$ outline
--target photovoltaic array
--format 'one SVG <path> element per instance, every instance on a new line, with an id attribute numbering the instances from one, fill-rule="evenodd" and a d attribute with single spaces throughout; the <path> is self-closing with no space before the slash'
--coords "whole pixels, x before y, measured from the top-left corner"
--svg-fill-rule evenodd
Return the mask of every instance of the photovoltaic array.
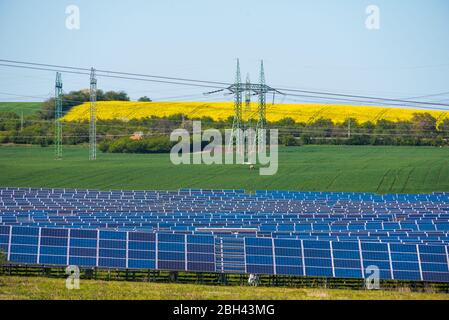
<path id="1" fill-rule="evenodd" d="M 449 282 L 448 234 L 449 230 L 449 194 L 441 193 L 428 194 L 380 195 L 365 193 L 339 193 L 264 191 L 248 194 L 241 190 L 204 190 L 148 191 L 127 190 L 105 191 L 65 189 L 0 188 L 0 249 L 6 254 L 9 261 L 21 264 L 116 268 L 228 273 L 243 273 L 345 278 L 365 278 L 371 267 L 379 269 L 381 279 L 407 280 L 437 282 Z"/>

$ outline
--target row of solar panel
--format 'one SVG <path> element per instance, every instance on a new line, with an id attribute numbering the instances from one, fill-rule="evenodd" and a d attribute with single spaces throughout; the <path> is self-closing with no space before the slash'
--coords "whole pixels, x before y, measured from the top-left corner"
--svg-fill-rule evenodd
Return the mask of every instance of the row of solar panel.
<path id="1" fill-rule="evenodd" d="M 206 232 L 185 232 L 181 229 L 171 231 L 180 234 L 211 235 L 219 237 L 238 237 L 242 238 L 250 236 L 269 237 L 279 239 L 296 239 L 322 241 L 363 241 L 389 243 L 420 244 L 425 244 L 444 245 L 449 243 L 449 238 L 440 236 L 430 236 L 426 235 L 422 236 L 404 235 L 387 235 L 383 236 L 379 235 L 342 235 L 315 235 L 305 234 L 281 233 L 244 232 L 240 232 L 236 235 L 229 232 L 220 232 L 216 231 Z M 162 230 L 150 228 L 126 227 L 121 228 L 116 226 L 113 227 L 118 231 L 141 232 L 167 232 L 167 230 Z M 91 226 L 87 228 L 82 226 L 83 229 L 96 230 L 99 226 Z M 64 227 L 68 229 L 73 228 L 82 228 L 79 226 L 75 226 L 72 225 Z M 64 226 L 59 226 L 56 228 L 61 228 Z M 30 225 L 33 227 L 36 225 L 32 224 Z"/>
<path id="2" fill-rule="evenodd" d="M 367 268 L 374 266 L 379 269 L 381 279 L 390 279 L 441 282 L 449 282 L 449 258 L 447 246 L 391 244 L 360 242 L 341 242 L 259 238 L 245 238 L 243 248 L 223 248 L 223 242 L 217 245 L 222 247 L 217 251 L 214 237 L 210 236 L 107 231 L 101 230 L 66 229 L 54 229 L 1 226 L 0 231 L 0 249 L 6 252 L 9 261 L 20 263 L 33 264 L 95 266 L 113 268 L 181 270 L 205 272 L 228 272 L 234 270 L 243 263 L 245 273 L 354 278 L 365 278 Z M 244 253 L 242 257 L 232 254 L 240 250 Z M 220 261 L 227 261 L 226 266 L 220 265 Z M 217 256 L 216 251 L 228 256 Z"/>
<path id="3" fill-rule="evenodd" d="M 385 232 L 334 232 L 330 233 L 324 232 L 301 233 L 289 232 L 276 232 L 242 231 L 237 234 L 232 235 L 239 227 L 230 231 L 219 229 L 210 229 L 203 231 L 183 227 L 165 228 L 158 228 L 154 226 L 147 225 L 142 227 L 136 227 L 134 223 L 128 224 L 102 224 L 90 223 L 86 225 L 68 223 L 56 224 L 52 225 L 35 223 L 21 223 L 13 226 L 27 226 L 34 227 L 76 229 L 85 229 L 112 228 L 119 231 L 161 232 L 167 232 L 183 234 L 195 234 L 204 235 L 206 234 L 218 236 L 236 236 L 240 237 L 255 236 L 259 236 L 277 238 L 303 239 L 335 241 L 358 241 L 358 240 L 375 242 L 408 243 L 412 243 L 445 244 L 449 243 L 449 236 L 444 232 Z M 4 223 L 4 227 L 11 224 Z"/>
<path id="4" fill-rule="evenodd" d="M 332 233 L 325 230 L 316 230 L 309 233 L 305 228 L 301 231 L 287 231 L 292 228 L 286 228 L 282 231 L 271 231 L 270 228 L 262 228 L 261 232 L 256 225 L 245 225 L 248 227 L 252 227 L 253 231 L 241 232 L 244 236 L 250 234 L 278 238 L 290 238 L 332 240 L 366 240 L 390 242 L 441 243 L 449 243 L 449 237 L 448 232 L 444 230 L 438 231 L 429 230 L 427 231 L 416 231 L 404 229 L 400 230 L 376 230 L 372 231 L 366 230 L 361 231 L 353 230 L 334 230 Z M 111 228 L 123 231 L 159 231 L 163 230 L 186 234 L 204 234 L 207 232 L 199 231 L 197 226 L 191 226 L 187 223 L 172 224 L 170 223 L 146 223 L 132 222 L 102 223 L 94 221 L 87 221 L 83 223 L 58 220 L 50 223 L 24 219 L 20 222 L 13 222 L 3 217 L 0 220 L 0 225 L 24 226 L 54 228 L 79 228 L 88 229 Z M 218 223 L 214 224 L 210 223 L 209 224 L 199 225 L 209 228 L 207 233 L 217 235 L 230 233 L 221 228 L 225 226 Z M 246 226 L 241 224 L 227 224 L 226 228 L 234 227 L 237 230 Z"/>
<path id="5" fill-rule="evenodd" d="M 85 199 L 78 201 L 71 199 L 64 201 L 44 201 L 40 198 L 34 202 L 29 199 L 22 201 L 6 201 L 3 197 L 0 201 L 3 212 L 8 213 L 24 212 L 29 213 L 58 213 L 60 209 L 68 212 L 83 209 L 96 210 L 100 213 L 127 213 L 130 209 L 134 213 L 144 212 L 150 209 L 160 213 L 168 211 L 178 214 L 199 214 L 220 213 L 224 209 L 231 209 L 232 214 L 245 214 L 252 215 L 256 218 L 262 218 L 268 213 L 277 213 L 285 215 L 292 215 L 305 214 L 309 218 L 320 219 L 332 218 L 334 214 L 341 218 L 348 217 L 366 216 L 381 219 L 390 214 L 396 214 L 401 218 L 437 217 L 447 215 L 449 209 L 446 205 L 432 208 L 414 207 L 399 207 L 394 208 L 378 207 L 367 208 L 363 207 L 351 207 L 347 206 L 343 208 L 332 206 L 312 206 L 302 203 L 283 203 L 268 205 L 264 202 L 242 203 L 237 200 L 223 205 L 216 199 L 208 200 L 209 204 L 192 201 L 188 202 L 174 199 L 169 200 L 161 199 L 152 202 L 148 200 L 132 201 L 127 202 L 121 199 L 114 201 L 109 199 L 102 201 L 89 201 Z"/>
<path id="6" fill-rule="evenodd" d="M 52 195 L 29 194 L 17 195 L 8 195 L 2 194 L 1 197 L 6 203 L 12 205 L 18 203 L 22 204 L 31 203 L 37 203 L 36 199 L 42 199 L 43 204 L 48 204 L 61 202 L 64 200 L 70 201 L 75 203 L 80 202 L 101 204 L 107 201 L 114 203 L 122 200 L 125 204 L 134 203 L 138 204 L 145 201 L 164 200 L 178 201 L 182 203 L 193 201 L 200 203 L 204 203 L 211 200 L 215 200 L 220 201 L 224 204 L 231 204 L 237 202 L 245 205 L 249 204 L 264 203 L 268 205 L 291 203 L 303 204 L 311 207 L 315 206 L 324 208 L 330 206 L 337 208 L 344 205 L 354 207 L 365 206 L 369 208 L 377 208 L 381 209 L 387 207 L 393 209 L 404 208 L 408 207 L 415 208 L 447 208 L 447 199 L 435 199 L 427 201 L 416 202 L 406 202 L 388 201 L 378 202 L 359 200 L 343 201 L 345 200 L 326 200 L 290 199 L 279 198 L 270 199 L 258 197 L 254 198 L 239 196 L 210 196 L 206 197 L 188 196 L 139 195 L 95 195 L 90 196 L 81 194 L 74 194 L 70 195 L 66 194 Z"/>
<path id="7" fill-rule="evenodd" d="M 366 230 L 351 230 L 353 231 L 343 230 L 330 232 L 326 231 L 314 231 L 310 232 L 306 231 L 276 231 L 264 230 L 260 231 L 255 225 L 228 225 L 224 226 L 207 224 L 202 227 L 183 225 L 167 225 L 151 223 L 137 223 L 133 222 L 125 223 L 110 223 L 88 222 L 84 223 L 60 221 L 60 222 L 45 223 L 29 221 L 16 223 L 18 222 L 0 221 L 0 225 L 26 226 L 45 227 L 51 228 L 55 227 L 64 228 L 93 228 L 97 229 L 102 228 L 119 229 L 131 231 L 135 229 L 138 230 L 169 230 L 187 234 L 196 233 L 205 233 L 201 231 L 205 228 L 211 232 L 218 233 L 226 233 L 228 229 L 236 231 L 240 229 L 242 233 L 252 233 L 266 236 L 271 235 L 274 237 L 281 236 L 304 238 L 310 238 L 319 237 L 326 238 L 351 237 L 355 238 L 359 237 L 363 238 L 367 237 L 388 239 L 389 238 L 417 239 L 440 240 L 447 240 L 449 236 L 449 231 L 413 231 L 405 229 L 403 230 L 376 230 L 372 231 Z"/>
<path id="8" fill-rule="evenodd" d="M 133 207 L 126 210 L 105 209 L 104 207 L 96 211 L 90 208 L 71 208 L 61 204 L 60 208 L 44 210 L 27 207 L 11 210 L 5 207 L 1 207 L 2 216 L 7 218 L 22 217 L 27 217 L 39 219 L 57 218 L 64 219 L 76 218 L 74 214 L 82 212 L 86 215 L 80 218 L 93 219 L 131 219 L 153 221 L 181 222 L 187 219 L 193 219 L 206 222 L 211 220 L 237 222 L 256 222 L 260 224 L 276 226 L 278 225 L 300 223 L 313 230 L 313 226 L 333 224 L 340 225 L 354 225 L 362 227 L 367 226 L 373 228 L 382 229 L 384 225 L 390 229 L 399 228 L 405 224 L 413 228 L 422 224 L 434 224 L 447 223 L 449 216 L 449 212 L 439 213 L 406 213 L 402 214 L 382 213 L 370 213 L 364 212 L 350 214 L 346 213 L 321 213 L 297 212 L 293 213 L 277 212 L 260 212 L 242 213 L 231 210 L 228 214 L 224 209 L 207 211 L 197 207 L 194 211 L 187 211 L 169 210 L 165 207 L 165 212 L 159 208 L 145 207 L 144 210 Z M 152 212 L 154 216 L 146 216 L 146 212 Z"/>
<path id="9" fill-rule="evenodd" d="M 166 234 L 139 233 L 74 229 L 57 229 L 14 227 L 0 227 L 0 249 L 6 252 L 10 261 L 24 263 L 58 265 L 66 265 L 71 264 L 89 267 L 95 266 L 115 268 L 176 269 L 194 271 L 215 271 L 213 237 L 207 236 L 174 235 Z"/>
<path id="10" fill-rule="evenodd" d="M 449 217 L 449 212 L 439 213 L 406 213 L 402 214 L 382 213 L 370 213 L 364 212 L 349 214 L 351 213 L 316 213 L 302 212 L 298 213 L 272 212 L 271 213 L 261 212 L 240 213 L 232 210 L 228 214 L 224 210 L 216 210 L 207 211 L 200 208 L 194 208 L 198 211 L 190 211 L 166 210 L 162 213 L 159 208 L 145 207 L 144 210 L 133 207 L 126 210 L 106 209 L 104 207 L 96 211 L 90 208 L 71 208 L 64 205 L 55 209 L 18 208 L 13 210 L 5 207 L 1 207 L 2 216 L 11 218 L 19 216 L 34 218 L 56 218 L 54 217 L 67 218 L 74 217 L 74 214 L 84 212 L 87 219 L 100 219 L 104 218 L 117 219 L 144 219 L 148 221 L 164 220 L 169 221 L 178 221 L 188 219 L 202 220 L 207 221 L 213 219 L 218 221 L 223 220 L 242 222 L 255 222 L 263 224 L 303 223 L 309 225 L 315 225 L 332 223 L 337 222 L 342 225 L 355 225 L 376 224 L 381 225 L 377 228 L 382 228 L 382 223 L 384 224 L 400 226 L 402 224 L 416 225 L 430 223 L 445 223 Z M 146 212 L 153 212 L 155 216 L 145 216 Z M 170 212 L 170 216 L 166 215 Z"/>
<path id="11" fill-rule="evenodd" d="M 351 232 L 363 231 L 370 232 L 415 232 L 419 233 L 426 232 L 441 232 L 445 234 L 449 234 L 449 223 L 446 221 L 422 222 L 421 224 L 413 223 L 382 223 L 350 224 L 322 224 L 298 223 L 272 224 L 257 223 L 256 221 L 234 221 L 231 219 L 209 219 L 187 219 L 181 222 L 171 222 L 162 220 L 143 218 L 117 218 L 113 217 L 97 218 L 79 215 L 79 216 L 66 217 L 60 216 L 40 218 L 25 216 L 0 216 L 0 223 L 13 225 L 14 224 L 34 223 L 43 225 L 86 224 L 92 223 L 122 226 L 131 225 L 142 226 L 146 225 L 161 228 L 175 228 L 187 230 L 194 230 L 201 227 L 211 227 L 211 223 L 217 227 L 252 227 L 264 232 L 285 232 L 302 233 L 319 232 L 328 233 L 329 231 L 342 232 L 346 231 Z"/>
<path id="12" fill-rule="evenodd" d="M 318 195 L 378 195 L 378 194 L 367 192 L 348 192 L 304 191 L 273 190 L 256 190 L 256 194 L 295 194 Z M 179 190 L 179 192 L 198 193 L 202 194 L 205 193 L 221 192 L 234 193 L 241 193 L 246 192 L 242 189 L 197 189 L 183 188 Z M 51 188 L 33 188 L 11 187 L 1 187 L 0 191 L 19 191 L 23 190 L 30 191 L 66 191 L 73 191 L 80 192 L 80 189 L 64 188 L 55 189 Z M 150 192 L 150 191 L 142 190 L 117 189 L 106 191 L 101 191 L 94 189 L 85 189 L 82 191 L 93 192 Z M 386 196 L 390 195 L 405 196 L 417 196 L 423 194 L 386 194 Z M 443 192 L 435 192 L 428 195 L 449 195 L 449 193 Z M 152 192 L 171 192 L 169 191 L 151 191 Z"/>
<path id="13" fill-rule="evenodd" d="M 436 234 L 440 234 L 444 235 L 449 233 L 449 224 L 444 222 L 427 223 L 423 223 L 419 225 L 411 223 L 403 223 L 397 227 L 392 224 L 372 223 L 364 225 L 336 224 L 315 224 L 315 225 L 296 223 L 271 225 L 258 223 L 255 221 L 227 221 L 211 219 L 207 220 L 199 219 L 187 219 L 183 222 L 177 221 L 169 221 L 137 218 L 135 219 L 117 219 L 109 217 L 103 218 L 91 218 L 86 215 L 80 214 L 79 216 L 67 217 L 57 216 L 46 218 L 40 218 L 25 216 L 14 216 L 16 217 L 4 216 L 0 216 L 0 223 L 9 224 L 31 223 L 55 225 L 59 224 L 63 225 L 74 224 L 115 224 L 118 226 L 134 225 L 139 226 L 150 226 L 160 228 L 184 227 L 185 230 L 195 230 L 196 228 L 207 227 L 223 228 L 240 227 L 254 228 L 264 232 L 279 232 L 312 233 L 316 234 L 327 233 L 347 233 L 356 232 L 367 234 L 372 232 L 375 233 L 397 233 Z"/>
<path id="14" fill-rule="evenodd" d="M 201 204 L 211 200 L 215 200 L 220 201 L 224 204 L 231 204 L 237 202 L 245 205 L 249 204 L 264 203 L 268 205 L 289 203 L 294 203 L 306 205 L 310 207 L 334 207 L 337 209 L 342 206 L 377 208 L 381 209 L 388 207 L 392 209 L 404 208 L 408 207 L 421 209 L 426 208 L 447 208 L 447 200 L 437 199 L 426 201 L 416 202 L 404 202 L 388 201 L 378 202 L 359 200 L 343 201 L 345 200 L 323 200 L 293 199 L 276 198 L 272 199 L 262 198 L 249 198 L 241 196 L 210 196 L 206 197 L 188 196 L 173 196 L 151 195 L 100 195 L 92 196 L 72 194 L 72 195 L 60 194 L 56 196 L 50 195 L 31 194 L 15 195 L 6 195 L 4 194 L 0 196 L 8 204 L 17 204 L 36 203 L 36 199 L 42 199 L 43 204 L 59 203 L 65 200 L 72 202 L 98 203 L 99 204 L 109 201 L 114 204 L 121 200 L 126 204 L 134 203 L 139 204 L 147 201 L 151 202 L 155 200 L 179 201 L 181 203 L 196 201 Z"/>
<path id="15" fill-rule="evenodd" d="M 261 226 L 255 223 L 225 223 L 218 221 L 216 222 L 212 220 L 208 223 L 182 222 L 170 223 L 172 222 L 144 221 L 137 220 L 135 221 L 123 220 L 113 221 L 107 219 L 100 221 L 93 219 L 84 219 L 86 220 L 56 218 L 49 221 L 24 217 L 19 217 L 13 219 L 6 217 L 0 217 L 0 223 L 6 225 L 19 225 L 32 224 L 44 226 L 46 225 L 53 226 L 61 225 L 61 227 L 66 227 L 71 225 L 89 227 L 89 226 L 108 227 L 121 227 L 130 226 L 191 231 L 200 230 L 206 228 L 213 228 L 217 230 L 233 228 L 237 229 L 242 228 L 268 233 L 288 233 L 300 235 L 348 235 L 352 234 L 367 235 L 386 235 L 403 234 L 427 236 L 445 236 L 449 234 L 449 230 L 442 228 L 447 224 L 435 224 L 431 229 L 430 225 L 424 224 L 422 230 L 418 230 L 409 228 L 391 229 L 379 229 L 373 228 L 373 229 L 334 227 L 332 224 L 331 228 L 317 228 L 313 230 L 307 227 L 300 227 L 296 228 L 286 225 L 281 225 L 274 227 Z"/>
<path id="16" fill-rule="evenodd" d="M 176 192 L 164 191 L 127 190 L 115 190 L 107 191 L 89 190 L 67 189 L 54 189 L 40 188 L 36 189 L 30 188 L 0 188 L 0 194 L 22 193 L 57 194 L 65 193 L 72 194 L 123 194 L 125 195 L 154 193 L 163 194 L 178 194 L 199 195 L 197 196 L 219 194 L 244 196 L 251 197 L 287 197 L 291 198 L 298 197 L 310 198 L 349 199 L 356 199 L 367 198 L 384 199 L 393 201 L 396 200 L 412 200 L 412 201 L 424 199 L 448 199 L 449 194 L 445 193 L 421 194 L 392 194 L 380 195 L 372 193 L 355 193 L 333 192 L 305 192 L 283 191 L 274 191 L 260 190 L 256 191 L 255 195 L 246 194 L 244 190 L 213 190 L 191 189 L 182 189 Z"/>
<path id="17" fill-rule="evenodd" d="M 104 204 L 96 206 L 90 205 L 64 203 L 46 206 L 33 204 L 10 207 L 2 203 L 1 211 L 5 214 L 17 214 L 42 216 L 61 213 L 69 214 L 78 212 L 82 210 L 88 213 L 92 216 L 102 216 L 106 214 L 113 214 L 117 216 L 138 216 L 146 212 L 151 211 L 158 215 L 166 213 L 172 213 L 174 217 L 187 217 L 210 218 L 211 214 L 223 215 L 229 209 L 230 218 L 237 219 L 245 218 L 265 220 L 275 219 L 282 222 L 282 219 L 302 219 L 304 222 L 315 223 L 338 220 L 349 221 L 359 218 L 361 223 L 375 220 L 382 221 L 401 222 L 408 219 L 419 220 L 424 219 L 431 220 L 440 218 L 445 220 L 449 214 L 449 208 L 432 212 L 428 209 L 420 211 L 409 209 L 403 209 L 404 212 L 394 212 L 390 210 L 372 212 L 367 209 L 362 208 L 358 208 L 351 211 L 332 210 L 330 209 L 325 211 L 314 208 L 309 208 L 299 205 L 295 208 L 291 205 L 268 207 L 262 203 L 247 210 L 244 207 L 241 211 L 237 205 L 233 206 L 203 206 L 188 204 L 182 204 L 172 208 L 172 204 L 161 201 L 155 206 L 146 204 L 141 206 L 133 205 L 115 205 Z M 277 214 L 273 217 L 268 214 Z M 398 219 L 393 221 L 392 218 Z"/>
<path id="18" fill-rule="evenodd" d="M 345 205 L 343 208 L 329 205 L 313 206 L 299 202 L 291 203 L 286 202 L 282 203 L 268 204 L 262 201 L 243 203 L 237 199 L 227 203 L 222 202 L 218 199 L 211 199 L 201 203 L 195 200 L 188 201 L 176 199 L 135 200 L 129 201 L 121 199 L 114 200 L 108 199 L 101 200 L 75 199 L 66 199 L 62 201 L 45 201 L 37 197 L 35 202 L 28 198 L 22 201 L 1 198 L 0 204 L 5 213 L 23 212 L 32 213 L 57 213 L 60 209 L 68 212 L 82 209 L 93 210 L 106 213 L 126 213 L 130 210 L 137 213 L 146 211 L 150 209 L 160 213 L 170 211 L 176 214 L 183 214 L 196 213 L 200 214 L 219 213 L 224 209 L 231 209 L 233 214 L 246 214 L 261 218 L 268 213 L 291 214 L 306 214 L 308 218 L 331 218 L 335 214 L 341 217 L 362 216 L 366 215 L 375 218 L 383 218 L 390 214 L 397 214 L 401 218 L 439 217 L 448 213 L 449 209 L 446 204 L 434 207 L 418 207 L 398 206 L 393 208 L 380 206 L 375 207 L 355 206 Z"/>
<path id="19" fill-rule="evenodd" d="M 255 238 L 246 238 L 246 245 L 247 255 L 249 252 L 248 272 L 255 273 L 283 273 L 312 276 L 321 276 L 343 278 L 364 278 L 369 267 L 374 266 L 379 269 L 381 279 L 437 281 L 449 281 L 447 247 L 441 246 L 391 244 L 362 242 L 333 242 L 329 241 L 289 240 Z"/>

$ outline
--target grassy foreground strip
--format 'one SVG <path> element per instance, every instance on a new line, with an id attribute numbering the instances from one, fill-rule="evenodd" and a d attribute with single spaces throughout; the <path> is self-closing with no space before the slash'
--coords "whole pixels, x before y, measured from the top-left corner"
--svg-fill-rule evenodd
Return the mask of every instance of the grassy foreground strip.
<path id="1" fill-rule="evenodd" d="M 408 193 L 442 191 L 449 191 L 449 148 L 415 147 L 329 146 L 282 147 L 279 151 L 279 170 L 274 176 L 260 176 L 258 170 L 249 170 L 248 166 L 240 165 L 173 165 L 168 154 L 107 154 L 99 153 L 97 161 L 88 161 L 88 147 L 64 147 L 64 158 L 61 162 L 54 160 L 54 148 L 14 146 L 0 146 L 0 187 L 48 187 L 87 188 L 105 190 L 111 189 L 174 190 L 181 188 L 206 188 L 221 189 L 331 191 L 373 192 L 380 193 Z"/>
<path id="2" fill-rule="evenodd" d="M 143 299 L 160 300 L 178 299 L 182 300 L 209 299 L 223 299 L 236 300 L 240 299 L 257 300 L 267 299 L 272 300 L 325 300 L 354 299 L 368 300 L 372 299 L 391 300 L 404 300 L 439 299 L 449 300 L 449 294 L 425 293 L 390 291 L 336 290 L 338 289 L 304 289 L 273 287 L 219 286 L 180 284 L 169 284 L 138 282 L 128 282 L 81 280 L 80 290 L 68 290 L 65 286 L 65 279 L 57 279 L 34 277 L 18 277 L 0 276 L 0 299 L 82 299 L 130 299 L 134 300 Z"/>

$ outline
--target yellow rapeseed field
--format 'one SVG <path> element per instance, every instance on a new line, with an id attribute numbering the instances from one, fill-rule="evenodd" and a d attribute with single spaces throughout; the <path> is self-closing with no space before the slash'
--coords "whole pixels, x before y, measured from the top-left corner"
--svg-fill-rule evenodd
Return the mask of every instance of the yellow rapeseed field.
<path id="1" fill-rule="evenodd" d="M 420 110 L 404 108 L 392 108 L 369 106 L 335 105 L 307 104 L 267 104 L 267 121 L 277 121 L 288 117 L 293 119 L 297 122 L 304 122 L 309 123 L 321 118 L 331 119 L 335 123 L 340 123 L 349 118 L 355 118 L 360 124 L 369 121 L 376 122 L 381 119 L 393 121 L 401 121 L 411 119 L 414 113 L 423 113 L 427 112 L 437 119 L 439 123 L 445 119 L 449 119 L 449 112 L 428 110 Z M 181 113 L 190 118 L 210 117 L 215 120 L 225 120 L 233 115 L 233 102 L 142 102 L 120 101 L 108 101 L 106 102 L 97 102 L 97 118 L 101 120 L 119 119 L 125 121 L 153 116 L 164 117 Z M 64 117 L 63 121 L 80 121 L 89 119 L 89 103 L 85 103 L 71 109 Z M 243 118 L 257 118 L 257 104 L 253 103 L 250 110 L 245 110 Z"/>

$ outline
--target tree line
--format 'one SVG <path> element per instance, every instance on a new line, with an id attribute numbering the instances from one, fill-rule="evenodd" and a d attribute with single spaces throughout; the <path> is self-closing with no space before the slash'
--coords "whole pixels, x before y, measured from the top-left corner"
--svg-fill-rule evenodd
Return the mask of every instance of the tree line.
<path id="1" fill-rule="evenodd" d="M 439 121 L 428 113 L 417 113 L 408 121 L 398 121 L 380 120 L 376 122 L 369 122 L 359 123 L 355 118 L 349 118 L 341 123 L 334 123 L 331 119 L 321 118 L 309 123 L 297 122 L 287 117 L 275 122 L 268 122 L 267 128 L 275 128 L 279 130 L 280 143 L 290 146 L 313 144 L 385 145 L 434 146 L 449 146 L 449 119 Z M 214 121 L 211 117 L 191 118 L 180 113 L 167 117 L 150 117 L 125 121 L 118 119 L 97 121 L 97 132 L 101 150 L 105 152 L 155 152 L 159 150 L 166 150 L 169 135 L 174 129 L 184 128 L 191 132 L 193 120 L 201 120 L 202 129 L 213 128 L 223 130 L 232 127 L 233 117 L 220 121 Z M 14 112 L 0 112 L 0 143 L 35 144 L 46 146 L 54 144 L 54 98 L 46 101 L 40 111 L 22 118 Z M 77 122 L 63 122 L 63 143 L 70 145 L 82 144 L 89 142 L 89 121 L 79 121 Z M 63 94 L 62 105 L 64 112 L 76 105 L 89 101 L 90 97 L 88 89 Z M 97 90 L 97 101 L 110 101 L 114 100 L 129 101 L 128 95 L 124 92 L 107 91 Z M 136 132 L 142 133 L 143 141 L 137 142 L 129 138 Z M 152 101 L 146 96 L 139 99 L 143 101 Z"/>

